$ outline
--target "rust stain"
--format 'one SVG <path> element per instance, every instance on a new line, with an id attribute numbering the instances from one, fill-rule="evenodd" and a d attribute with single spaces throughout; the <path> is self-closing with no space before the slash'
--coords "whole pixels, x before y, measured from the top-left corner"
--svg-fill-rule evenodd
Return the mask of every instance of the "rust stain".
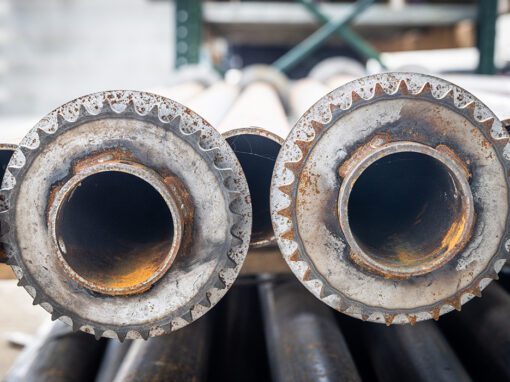
<path id="1" fill-rule="evenodd" d="M 300 251 L 296 250 L 289 256 L 289 260 L 292 261 L 299 261 L 299 252 Z"/>
<path id="2" fill-rule="evenodd" d="M 360 147 L 350 156 L 348 160 L 344 161 L 338 170 L 340 177 L 344 178 L 350 171 L 353 167 L 365 157 L 375 148 L 377 148 L 391 141 L 391 135 L 388 133 L 374 135 L 368 142 Z"/>
<path id="3" fill-rule="evenodd" d="M 287 195 L 291 195 L 292 190 L 294 185 L 294 183 L 292 183 L 287 185 L 281 186 L 280 185 L 279 190 Z"/>
<path id="4" fill-rule="evenodd" d="M 305 281 L 309 281 L 311 276 L 311 269 L 309 268 L 307 268 L 302 277 L 302 280 Z"/>
<path id="5" fill-rule="evenodd" d="M 399 93 L 401 93 L 403 95 L 407 95 L 409 94 L 409 90 L 407 84 L 405 80 L 401 80 L 399 83 L 398 88 Z"/>
<path id="6" fill-rule="evenodd" d="M 278 214 L 283 217 L 285 217 L 290 220 L 292 215 L 292 209 L 293 211 L 292 204 L 287 207 L 283 209 L 278 211 Z"/>
<path id="7" fill-rule="evenodd" d="M 384 318 L 385 320 L 386 326 L 390 326 L 392 323 L 396 315 L 394 314 L 384 314 Z"/>
<path id="8" fill-rule="evenodd" d="M 292 241 L 294 240 L 294 233 L 293 229 L 290 229 L 286 231 L 280 236 L 284 239 Z"/>
<path id="9" fill-rule="evenodd" d="M 456 163 L 463 171 L 464 172 L 467 179 L 470 179 L 472 175 L 467 165 L 452 149 L 447 146 L 443 144 L 439 144 L 441 145 L 436 146 L 436 150 L 446 155 Z"/>
<path id="10" fill-rule="evenodd" d="M 435 308 L 437 309 L 433 309 L 430 313 L 432 317 L 435 321 L 438 321 L 440 316 L 440 308 Z"/>
<path id="11" fill-rule="evenodd" d="M 310 124 L 313 129 L 315 133 L 315 134 L 319 134 L 324 128 L 324 125 L 316 121 L 312 120 Z"/>

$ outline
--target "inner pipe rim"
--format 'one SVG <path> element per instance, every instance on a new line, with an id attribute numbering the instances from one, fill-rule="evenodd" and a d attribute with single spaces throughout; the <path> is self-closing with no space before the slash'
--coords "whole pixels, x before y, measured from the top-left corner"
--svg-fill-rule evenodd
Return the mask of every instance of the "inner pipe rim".
<path id="1" fill-rule="evenodd" d="M 347 242 L 351 249 L 350 253 L 351 257 L 356 263 L 374 273 L 389 278 L 405 278 L 429 273 L 442 267 L 463 250 L 470 238 L 475 220 L 474 202 L 469 183 L 469 173 L 461 160 L 450 149 L 442 150 L 416 142 L 406 141 L 400 141 L 385 144 L 379 147 L 374 148 L 351 167 L 345 175 L 340 188 L 337 208 L 339 221 Z M 379 160 L 391 155 L 399 153 L 414 153 L 423 154 L 437 160 L 448 172 L 452 179 L 459 194 L 462 206 L 460 215 L 462 224 L 461 233 L 456 235 L 457 239 L 454 246 L 448 249 L 438 256 L 420 264 L 408 266 L 404 265 L 393 266 L 379 260 L 362 248 L 352 231 L 349 222 L 349 201 L 351 193 L 356 182 L 366 169 Z"/>
<path id="2" fill-rule="evenodd" d="M 139 294 L 147 290 L 165 275 L 173 263 L 179 251 L 184 233 L 183 216 L 179 207 L 182 203 L 166 184 L 160 175 L 144 165 L 124 160 L 116 160 L 106 163 L 101 163 L 87 166 L 78 173 L 72 176 L 56 193 L 51 203 L 48 213 L 48 228 L 57 257 L 65 273 L 82 286 L 92 291 L 112 296 Z M 141 282 L 125 287 L 107 287 L 93 282 L 83 277 L 73 269 L 64 257 L 58 237 L 58 226 L 67 200 L 86 178 L 105 172 L 118 172 L 134 176 L 149 184 L 163 198 L 172 218 L 173 228 L 172 244 L 164 260 L 150 276 Z"/>

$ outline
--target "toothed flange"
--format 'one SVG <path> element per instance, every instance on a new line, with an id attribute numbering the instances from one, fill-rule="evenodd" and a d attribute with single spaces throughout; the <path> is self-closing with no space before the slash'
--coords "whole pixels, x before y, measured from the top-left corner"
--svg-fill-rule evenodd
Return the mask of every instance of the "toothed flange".
<path id="1" fill-rule="evenodd" d="M 207 122 L 190 110 L 175 102 L 153 94 L 131 91 L 108 91 L 79 98 L 60 107 L 42 119 L 23 140 L 10 161 L 1 190 L 2 227 L 9 227 L 1 239 L 6 245 L 10 263 L 22 285 L 32 295 L 35 304 L 40 304 L 51 313 L 53 319 L 59 318 L 75 328 L 95 335 L 123 339 L 145 338 L 161 335 L 183 327 L 201 316 L 219 301 L 235 280 L 248 250 L 251 227 L 251 208 L 248 188 L 240 165 L 227 143 Z M 151 284 L 151 289 L 121 296 L 93 292 L 69 276 L 59 259 L 57 246 L 48 223 L 55 192 L 78 172 L 84 161 L 91 160 L 93 166 L 103 166 L 120 154 L 119 165 L 131 167 L 137 173 L 138 166 L 142 166 L 146 175 L 160 180 L 156 184 L 168 183 L 169 189 L 177 187 L 169 178 L 176 177 L 185 189 L 192 204 L 192 218 L 190 240 L 183 242 L 169 269 Z"/>
<path id="2" fill-rule="evenodd" d="M 510 154 L 509 135 L 495 115 L 477 99 L 463 89 L 435 77 L 410 73 L 386 73 L 362 78 L 338 88 L 321 99 L 302 116 L 283 145 L 276 163 L 271 189 L 271 205 L 273 225 L 282 254 L 292 270 L 304 285 L 318 298 L 337 310 L 359 319 L 389 324 L 411 323 L 432 318 L 437 320 L 440 315 L 455 309 L 460 310 L 461 305 L 480 293 L 501 269 L 508 255 L 509 245 L 508 219 Z M 390 151 L 401 143 L 405 146 L 418 145 L 419 149 L 405 149 L 412 152 L 421 150 L 446 161 L 460 174 L 466 169 L 464 183 L 469 188 L 465 194 L 454 187 L 451 196 L 466 196 L 465 209 L 469 209 L 471 195 L 474 214 L 471 228 L 449 231 L 444 237 L 456 248 L 445 257 L 421 267 L 410 267 L 410 273 L 387 272 L 360 260 L 351 244 L 358 238 L 346 234 L 340 222 L 349 222 L 342 207 L 342 187 L 357 166 L 367 158 L 365 147 L 373 154 L 374 150 Z M 382 263 L 376 253 L 372 258 L 377 266 Z M 443 224 L 438 210 L 437 225 Z"/>

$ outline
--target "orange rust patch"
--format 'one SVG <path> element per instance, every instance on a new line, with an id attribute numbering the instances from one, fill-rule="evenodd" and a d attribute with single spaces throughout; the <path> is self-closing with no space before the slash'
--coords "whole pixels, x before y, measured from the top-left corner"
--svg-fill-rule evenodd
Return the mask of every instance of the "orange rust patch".
<path id="1" fill-rule="evenodd" d="M 124 160 L 131 161 L 134 159 L 133 155 L 127 151 L 120 149 L 110 149 L 90 154 L 85 158 L 76 162 L 72 166 L 72 175 L 77 174 L 87 168 L 101 163 L 106 163 L 112 161 L 120 161 Z"/>
<path id="2" fill-rule="evenodd" d="M 343 162 L 338 171 L 340 177 L 345 178 L 345 177 L 356 163 L 357 163 L 369 154 L 373 149 L 381 146 L 391 141 L 391 136 L 387 133 L 382 134 L 377 134 L 373 137 L 365 144 L 360 147 L 351 155 L 349 159 Z"/>
<path id="3" fill-rule="evenodd" d="M 441 145 L 436 146 L 436 150 L 446 155 L 456 163 L 465 173 L 465 175 L 467 179 L 471 178 L 471 174 L 467 165 L 452 149 L 447 146 L 443 144 L 439 144 Z"/>

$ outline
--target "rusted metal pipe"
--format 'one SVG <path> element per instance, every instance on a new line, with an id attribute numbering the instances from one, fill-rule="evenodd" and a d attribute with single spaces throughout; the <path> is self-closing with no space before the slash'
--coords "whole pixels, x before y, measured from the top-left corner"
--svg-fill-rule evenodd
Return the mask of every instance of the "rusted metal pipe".
<path id="1" fill-rule="evenodd" d="M 94 380 L 104 351 L 105 341 L 97 341 L 92 337 L 84 333 L 73 333 L 70 327 L 61 322 L 54 322 L 48 329 L 45 335 L 31 346 L 25 349 L 5 378 L 5 382 L 46 382 L 89 381 Z"/>
<path id="2" fill-rule="evenodd" d="M 173 381 L 177 382 L 194 381 L 204 381 L 207 373 L 210 342 L 210 325 L 209 318 L 205 317 L 179 331 L 169 335 L 152 338 L 147 341 L 134 341 L 113 381 L 120 382 Z"/>
<path id="3" fill-rule="evenodd" d="M 248 187 L 240 165 L 227 143 L 206 121 L 184 106 L 165 98 L 148 93 L 121 90 L 94 94 L 77 99 L 57 109 L 41 120 L 20 144 L 7 169 L 2 191 L 5 202 L 2 221 L 12 227 L 2 239 L 14 250 L 9 263 L 14 266 L 21 285 L 55 318 L 61 318 L 75 329 L 101 336 L 134 339 L 161 335 L 183 327 L 208 311 L 226 292 L 237 276 L 248 249 L 251 226 L 251 209 Z"/>
<path id="4" fill-rule="evenodd" d="M 272 375 L 274 381 L 305 381 L 328 380 L 357 381 L 361 380 L 344 338 L 330 310 L 315 300 L 301 285 L 291 280 L 280 284 L 266 282 L 260 285 L 260 295 L 263 312 L 267 349 L 269 356 Z"/>
<path id="5" fill-rule="evenodd" d="M 435 324 L 430 322 L 418 323 L 415 327 L 407 326 L 393 326 L 388 328 L 379 325 L 367 324 L 363 326 L 363 341 L 379 381 L 383 382 L 398 381 L 421 381 L 425 382 L 444 381 L 471 381 L 470 377 L 445 339 Z"/>
<path id="6" fill-rule="evenodd" d="M 453 344 L 464 357 L 478 377 L 490 380 L 508 380 L 510 376 L 510 355 L 509 351 L 510 341 L 510 329 L 508 325 L 510 321 L 510 295 L 498 284 L 491 285 L 485 289 L 483 298 L 467 305 L 463 311 L 454 315 L 445 322 L 444 330 L 451 338 Z"/>
<path id="7" fill-rule="evenodd" d="M 272 220 L 279 246 L 291 270 L 319 298 L 334 308 L 359 319 L 382 323 L 412 323 L 433 318 L 456 309 L 481 292 L 491 279 L 495 279 L 508 256 L 510 235 L 507 225 L 509 202 L 510 136 L 494 113 L 467 91 L 438 78 L 413 73 L 386 73 L 366 77 L 347 83 L 320 99 L 298 121 L 284 144 L 276 162 L 271 189 Z"/>

